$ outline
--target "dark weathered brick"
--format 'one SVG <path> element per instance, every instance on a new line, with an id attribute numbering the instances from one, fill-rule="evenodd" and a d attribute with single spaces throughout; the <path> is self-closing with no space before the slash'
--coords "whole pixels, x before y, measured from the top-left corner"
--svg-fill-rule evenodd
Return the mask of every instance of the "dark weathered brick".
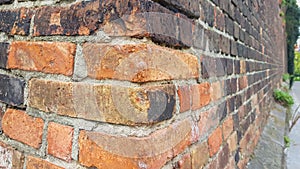
<path id="1" fill-rule="evenodd" d="M 8 49 L 8 43 L 5 43 L 1 42 L 0 45 L 0 68 L 6 68 L 7 61 Z"/>
<path id="2" fill-rule="evenodd" d="M 201 70 L 202 78 L 206 79 L 210 77 L 212 77 L 216 75 L 216 63 L 215 59 L 210 57 L 204 56 L 203 58 L 202 56 L 201 66 Z"/>
<path id="3" fill-rule="evenodd" d="M 226 32 L 231 35 L 235 34 L 234 33 L 234 23 L 232 19 L 227 16 L 225 18 L 225 24 Z"/>
<path id="4" fill-rule="evenodd" d="M 230 154 L 228 144 L 225 144 L 220 152 L 218 156 L 218 163 L 219 167 L 217 168 L 225 168 L 229 161 L 229 152 Z"/>
<path id="5" fill-rule="evenodd" d="M 215 20 L 215 24 L 216 28 L 222 31 L 225 29 L 225 17 L 223 13 L 217 8 L 215 8 L 215 18 L 216 16 Z"/>
<path id="6" fill-rule="evenodd" d="M 240 74 L 240 61 L 239 60 L 235 60 L 234 63 L 234 70 L 235 68 L 234 73 L 236 74 Z"/>
<path id="7" fill-rule="evenodd" d="M 32 11 L 28 10 L 30 9 L 20 8 L 22 9 L 14 10 L 1 10 L 0 13 L 0 31 L 4 32 L 8 34 L 15 35 L 13 34 L 24 35 L 28 35 L 29 33 L 30 24 L 32 15 Z"/>
<path id="8" fill-rule="evenodd" d="M 199 1 L 197 0 L 175 0 L 177 1 L 171 0 L 155 0 L 153 1 L 157 2 L 173 11 L 179 11 L 179 12 L 184 14 L 188 16 L 189 17 L 194 18 L 198 18 L 200 15 Z"/>
<path id="9" fill-rule="evenodd" d="M 230 54 L 233 56 L 237 56 L 238 53 L 237 48 L 237 42 L 233 40 L 230 40 Z"/>
<path id="10" fill-rule="evenodd" d="M 25 81 L 20 79 L 5 75 L 0 74 L 0 101 L 14 106 L 19 106 L 23 104 L 24 100 L 24 91 Z"/>
<path id="11" fill-rule="evenodd" d="M 221 36 L 220 45 L 220 46 L 222 53 L 229 54 L 230 52 L 230 39 L 224 36 Z"/>
<path id="12" fill-rule="evenodd" d="M 217 111 L 219 114 L 219 119 L 221 123 L 226 117 L 227 115 L 227 108 L 226 101 L 222 102 L 222 103 L 218 105 L 218 110 Z"/>
<path id="13" fill-rule="evenodd" d="M 0 5 L 3 4 L 9 4 L 13 2 L 15 0 L 0 0 Z"/>

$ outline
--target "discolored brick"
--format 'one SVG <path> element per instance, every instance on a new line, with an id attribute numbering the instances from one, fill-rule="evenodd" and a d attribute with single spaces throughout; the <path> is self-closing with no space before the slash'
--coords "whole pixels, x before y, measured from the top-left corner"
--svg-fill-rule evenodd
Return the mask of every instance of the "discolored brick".
<path id="1" fill-rule="evenodd" d="M 4 42 L 1 42 L 0 45 L 0 68 L 6 68 L 7 60 L 8 52 L 8 48 L 9 44 Z"/>
<path id="2" fill-rule="evenodd" d="M 16 106 L 20 106 L 23 104 L 24 100 L 24 92 L 25 82 L 23 79 L 17 78 L 13 78 L 15 77 L 0 74 L 0 101 L 6 103 L 10 105 Z"/>
<path id="3" fill-rule="evenodd" d="M 4 16 L 5 17 L 0 17 L 0 31 L 12 35 L 29 35 L 30 24 L 32 15 L 32 11 L 28 9 L 24 8 L 20 8 L 16 10 L 0 10 L 0 16 Z"/>
<path id="4" fill-rule="evenodd" d="M 209 152 L 207 142 L 203 142 L 199 144 L 193 149 L 192 150 L 191 154 L 192 162 L 192 169 L 196 169 L 201 168 L 208 162 L 209 158 Z"/>
<path id="5" fill-rule="evenodd" d="M 193 79 L 198 78 L 198 64 L 196 56 L 178 51 L 155 45 L 144 44 L 128 45 L 112 45 L 94 44 L 88 43 L 83 46 L 83 53 L 87 67 L 88 76 L 97 79 L 113 79 L 124 80 L 141 83 L 143 82 L 154 81 L 181 79 Z"/>
<path id="6" fill-rule="evenodd" d="M 98 121 L 119 124 L 135 125 L 140 124 L 150 124 L 170 119 L 176 111 L 175 106 L 175 94 L 176 90 L 174 85 L 151 86 L 139 87 L 125 87 L 117 85 L 105 85 L 97 84 L 79 83 L 63 82 L 46 80 L 32 79 L 29 83 L 29 91 L 28 106 L 39 109 L 46 112 L 51 112 L 67 116 L 81 118 Z"/>

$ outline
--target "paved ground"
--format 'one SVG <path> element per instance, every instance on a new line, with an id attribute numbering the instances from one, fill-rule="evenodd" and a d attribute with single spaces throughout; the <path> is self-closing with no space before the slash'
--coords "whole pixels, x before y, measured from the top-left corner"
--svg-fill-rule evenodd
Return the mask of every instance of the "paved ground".
<path id="1" fill-rule="evenodd" d="M 285 163 L 284 160 L 284 139 L 286 122 L 286 113 L 285 115 L 286 110 L 285 108 L 277 104 L 276 104 L 271 112 L 266 125 L 261 135 L 261 137 L 255 150 L 254 153 L 253 157 L 248 164 L 247 168 L 250 169 L 282 169 L 282 165 L 283 167 Z"/>
<path id="2" fill-rule="evenodd" d="M 291 144 L 290 148 L 287 149 L 287 168 L 290 169 L 299 169 L 300 167 L 300 118 L 292 129 L 289 135 L 289 136 L 291 140 Z M 292 109 L 292 113 L 294 113 L 294 118 L 296 114 L 300 114 L 299 109 L 297 112 L 296 110 L 300 103 L 300 82 L 295 82 L 292 88 L 291 94 L 293 97 L 295 101 L 295 103 Z"/>

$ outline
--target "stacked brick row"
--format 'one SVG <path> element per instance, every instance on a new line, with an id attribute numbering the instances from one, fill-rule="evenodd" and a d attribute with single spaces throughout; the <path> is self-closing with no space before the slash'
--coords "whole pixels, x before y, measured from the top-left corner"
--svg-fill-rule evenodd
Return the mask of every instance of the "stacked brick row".
<path id="1" fill-rule="evenodd" d="M 0 168 L 87 168 L 138 168 L 142 169 L 173 168 L 191 169 L 206 168 L 245 168 L 256 145 L 273 102 L 271 98 L 273 89 L 280 84 L 285 62 L 284 31 L 283 22 L 279 15 L 280 9 L 277 1 L 239 0 L 224 1 L 220 0 L 161 0 L 139 0 L 41 1 L 0 0 L 0 115 L 1 125 L 0 146 Z"/>

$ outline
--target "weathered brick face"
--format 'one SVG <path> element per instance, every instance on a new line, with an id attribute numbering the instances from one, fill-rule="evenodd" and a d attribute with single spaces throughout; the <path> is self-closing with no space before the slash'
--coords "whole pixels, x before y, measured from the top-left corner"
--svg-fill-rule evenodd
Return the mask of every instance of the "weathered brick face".
<path id="1" fill-rule="evenodd" d="M 272 104 L 272 90 L 281 84 L 281 75 L 285 70 L 285 37 L 283 21 L 279 16 L 281 11 L 277 0 L 271 0 L 262 2 L 235 0 L 126 0 L 119 1 L 107 0 L 36 1 L 29 0 L 0 0 L 0 168 L 14 169 L 67 168 L 155 169 L 164 168 L 194 169 L 203 168 L 244 168 L 251 156 L 267 118 Z"/>

